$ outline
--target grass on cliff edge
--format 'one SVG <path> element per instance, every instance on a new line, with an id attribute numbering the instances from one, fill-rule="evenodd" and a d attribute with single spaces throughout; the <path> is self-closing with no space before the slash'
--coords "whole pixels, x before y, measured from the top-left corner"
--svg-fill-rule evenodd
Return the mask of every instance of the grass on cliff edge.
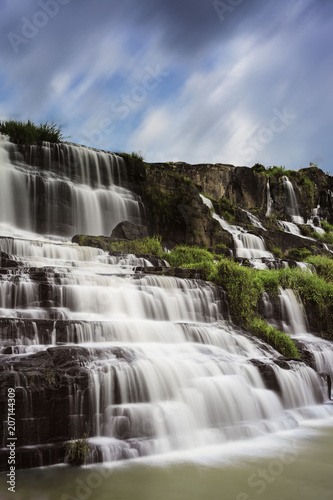
<path id="1" fill-rule="evenodd" d="M 157 255 L 168 261 L 171 266 L 200 269 L 203 278 L 223 287 L 227 295 L 230 314 L 234 323 L 246 329 L 269 344 L 286 357 L 299 358 L 299 353 L 292 339 L 285 333 L 278 330 L 267 324 L 260 314 L 260 306 L 264 290 L 277 299 L 280 287 L 293 289 L 299 294 L 305 307 L 312 312 L 312 316 L 315 320 L 315 330 L 328 338 L 333 338 L 333 260 L 326 257 L 319 257 L 309 256 L 306 260 L 318 270 L 315 274 L 296 268 L 287 268 L 279 270 L 258 270 L 242 266 L 238 263 L 220 255 L 215 255 L 205 249 L 181 245 L 176 247 L 169 253 L 164 253 L 159 235 L 152 238 L 145 238 L 141 240 L 110 242 L 110 250 L 134 253 L 140 253 Z M 84 245 L 84 240 L 79 242 Z"/>
<path id="2" fill-rule="evenodd" d="M 176 247 L 170 254 L 163 257 L 172 265 L 202 269 L 203 277 L 223 287 L 227 294 L 230 314 L 235 323 L 247 329 L 255 335 L 263 339 L 284 355 L 291 357 L 299 357 L 298 350 L 290 337 L 268 325 L 262 318 L 259 311 L 262 297 L 264 291 L 277 299 L 280 287 L 292 289 L 298 293 L 305 307 L 312 316 L 312 325 L 317 332 L 328 338 L 333 338 L 333 260 L 326 257 L 309 256 L 306 260 L 316 268 L 317 272 L 313 273 L 297 268 L 288 268 L 277 270 L 258 270 L 242 266 L 230 259 L 219 256 L 217 262 L 215 256 L 205 250 L 185 247 Z"/>
<path id="3" fill-rule="evenodd" d="M 126 241 L 120 241 L 122 240 L 111 242 L 109 244 L 109 250 L 114 251 L 124 252 L 134 254 L 138 254 L 155 255 L 159 257 L 163 256 L 163 249 L 161 243 L 161 236 L 154 236 L 152 237 L 146 237 L 141 239 Z"/>
<path id="4" fill-rule="evenodd" d="M 4 134 L 9 136 L 11 140 L 17 143 L 28 145 L 38 142 L 44 141 L 48 142 L 57 143 L 62 142 L 64 138 L 59 127 L 55 124 L 50 124 L 46 122 L 39 125 L 36 125 L 29 120 L 25 123 L 21 121 L 11 120 L 0 121 L 0 133 Z"/>
<path id="5" fill-rule="evenodd" d="M 106 238 L 102 236 L 95 236 L 79 235 L 78 242 L 80 246 L 94 246 L 102 248 L 106 251 L 114 251 L 135 254 L 155 255 L 161 258 L 164 253 L 161 243 L 161 237 L 159 236 L 147 237 L 134 240 L 124 240 L 110 241 Z"/>

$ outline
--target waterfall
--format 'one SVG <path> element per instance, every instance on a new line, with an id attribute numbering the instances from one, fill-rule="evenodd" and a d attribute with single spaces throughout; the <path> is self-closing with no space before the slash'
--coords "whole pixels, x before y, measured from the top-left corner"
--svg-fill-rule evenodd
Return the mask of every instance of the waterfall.
<path id="1" fill-rule="evenodd" d="M 297 293 L 290 289 L 282 289 L 281 287 L 279 296 L 281 304 L 281 309 L 282 317 L 286 322 L 286 326 L 283 328 L 295 335 L 308 332 L 308 330 L 306 313 L 304 307 L 300 298 Z"/>
<path id="2" fill-rule="evenodd" d="M 244 210 L 242 209 L 246 214 L 252 225 L 257 228 L 267 231 L 258 218 L 259 217 L 257 217 L 247 210 Z"/>
<path id="3" fill-rule="evenodd" d="M 333 347 L 332 343 L 319 338 L 309 333 L 309 329 L 306 312 L 303 304 L 297 293 L 289 289 L 281 289 L 279 295 L 281 304 L 282 324 L 285 331 L 298 340 L 307 348 L 314 358 L 316 370 L 319 372 L 326 372 L 333 378 Z"/>
<path id="4" fill-rule="evenodd" d="M 25 163 L 16 146 L 8 141 L 5 136 L 0 135 L 0 222 L 14 228 L 36 233 L 69 236 L 76 234 L 105 235 L 109 236 L 113 228 L 123 220 L 138 222 L 140 218 L 140 201 L 138 197 L 121 185 L 121 176 L 125 177 L 126 173 L 123 159 L 111 153 L 98 152 L 88 148 L 65 144 L 53 145 L 43 143 L 40 155 L 36 154 L 36 146 L 31 146 L 26 155 L 30 160 L 30 164 Z"/>
<path id="5" fill-rule="evenodd" d="M 293 185 L 287 176 L 283 176 L 282 179 L 284 188 L 286 192 L 286 198 L 287 207 L 289 214 L 292 218 L 293 222 L 300 224 L 304 224 L 304 221 L 299 212 L 298 205 Z"/>
<path id="6" fill-rule="evenodd" d="M 270 185 L 268 180 L 267 185 L 267 208 L 265 216 L 268 217 L 272 214 L 273 201 L 271 197 L 270 190 Z"/>
<path id="7" fill-rule="evenodd" d="M 30 179 L 29 165 L 8 163 L 8 154 L 2 150 L 0 171 L 7 183 L 12 171 L 18 175 L 23 197 L 27 204 L 27 224 L 20 230 L 13 200 L 8 197 L 6 206 L 13 217 L 4 221 L 15 226 L 11 235 L 1 226 L 0 246 L 12 265 L 0 271 L 0 352 L 2 368 L 0 378 L 3 387 L 14 387 L 16 391 L 17 458 L 16 467 L 50 465 L 64 461 L 64 441 L 89 432 L 90 462 L 122 460 L 191 449 L 200 454 L 200 447 L 214 446 L 265 436 L 296 428 L 306 419 L 333 416 L 333 408 L 325 403 L 325 383 L 315 370 L 298 361 L 279 361 L 279 353 L 262 341 L 239 329 L 229 320 L 223 289 L 201 280 L 150 274 L 137 269 L 137 256 L 110 255 L 99 249 L 80 247 L 65 240 L 28 233 L 34 228 L 33 205 L 26 200 L 27 186 L 19 176 Z M 221 225 L 233 234 L 238 255 L 257 256 L 267 252 L 261 239 L 225 222 L 215 214 Z M 78 171 L 78 182 L 95 192 L 94 183 L 99 182 L 96 170 L 89 170 L 85 161 Z M 59 181 L 75 189 L 67 164 L 60 168 Z M 76 152 L 78 159 L 91 155 L 66 146 L 57 148 L 58 153 Z M 89 227 L 90 213 L 73 217 L 72 222 Z M 52 166 L 52 156 L 49 145 L 45 145 L 43 151 L 45 166 Z M 99 186 L 98 190 L 105 190 L 106 196 L 118 200 L 117 191 Z M 51 227 L 59 220 L 56 209 L 49 209 Z M 57 183 L 59 178 L 50 170 L 44 178 Z M 4 432 L 1 453 L 5 456 L 8 435 Z M 37 152 L 31 149 L 32 163 Z M 55 200 L 49 191 L 50 205 Z M 2 424 L 8 415 L 2 412 Z M 139 262 L 148 266 L 149 261 Z"/>
<path id="8" fill-rule="evenodd" d="M 212 213 L 213 218 L 218 221 L 222 228 L 232 234 L 235 246 L 235 256 L 241 258 L 247 259 L 252 261 L 254 266 L 259 266 L 260 264 L 254 260 L 263 259 L 275 259 L 272 253 L 267 251 L 265 245 L 264 241 L 261 237 L 248 233 L 244 228 L 230 224 L 214 212 Z M 213 206 L 210 200 L 200 194 L 200 196 L 204 204 L 213 210 Z M 258 227 L 260 227 L 261 223 L 256 217 L 251 215 L 252 217 L 251 222 Z"/>
<path id="9" fill-rule="evenodd" d="M 302 237 L 300 229 L 295 223 L 291 222 L 283 221 L 284 220 L 279 220 L 277 221 L 282 230 L 284 231 L 293 234 L 297 236 Z"/>

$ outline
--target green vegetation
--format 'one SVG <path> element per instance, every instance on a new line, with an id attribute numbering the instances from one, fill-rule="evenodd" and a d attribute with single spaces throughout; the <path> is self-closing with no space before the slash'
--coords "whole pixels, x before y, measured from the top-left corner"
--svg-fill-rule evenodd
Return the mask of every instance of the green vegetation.
<path id="1" fill-rule="evenodd" d="M 121 152 L 123 153 L 118 153 L 119 156 L 123 157 L 123 158 L 135 163 L 140 163 L 140 164 L 144 162 L 144 157 L 142 153 L 143 152 L 135 152 L 129 153 Z"/>
<path id="2" fill-rule="evenodd" d="M 312 231 L 310 233 L 310 236 L 320 242 L 328 244 L 333 244 L 333 233 L 331 232 L 326 232 L 323 234 L 319 234 L 318 232 Z"/>
<path id="3" fill-rule="evenodd" d="M 177 267 L 185 267 L 195 265 L 195 264 L 207 261 L 209 262 L 213 262 L 214 258 L 212 254 L 206 250 L 201 248 L 185 246 L 177 246 L 168 254 L 166 256 L 170 264 L 171 265 Z"/>
<path id="4" fill-rule="evenodd" d="M 83 465 L 88 457 L 89 451 L 88 438 L 87 434 L 84 434 L 83 438 L 72 438 L 72 440 L 65 443 L 64 445 L 66 449 L 66 455 L 68 462 L 72 465 Z"/>
<path id="5" fill-rule="evenodd" d="M 109 238 L 101 236 L 96 236 L 78 235 L 74 238 L 74 242 L 78 243 L 81 246 L 91 246 L 97 248 L 101 248 L 105 251 L 115 251 L 129 253 L 162 256 L 163 252 L 160 236 L 147 237 L 133 240 L 121 240 L 113 241 Z"/>
<path id="6" fill-rule="evenodd" d="M 243 267 L 236 263 L 230 260 L 224 259 L 217 266 L 217 271 L 214 281 L 221 285 L 227 293 L 231 317 L 235 323 L 246 328 L 253 334 L 264 340 L 277 350 L 282 354 L 288 357 L 300 358 L 300 356 L 296 347 L 292 339 L 286 333 L 281 332 L 270 326 L 260 317 L 259 310 L 259 306 L 262 296 L 264 290 L 273 295 L 278 295 L 279 285 L 278 272 L 272 271 L 258 271 L 251 268 Z"/>
<path id="7" fill-rule="evenodd" d="M 149 254 L 156 255 L 168 261 L 171 266 L 193 268 L 201 270 L 203 278 L 223 287 L 227 295 L 231 317 L 235 323 L 268 342 L 282 354 L 291 357 L 297 357 L 296 347 L 287 335 L 267 325 L 260 314 L 262 297 L 264 290 L 277 300 L 280 288 L 291 289 L 298 293 L 308 313 L 311 328 L 327 338 L 333 338 L 333 259 L 326 257 L 311 255 L 311 251 L 307 248 L 295 249 L 289 251 L 288 257 L 305 261 L 313 265 L 317 272 L 315 273 L 297 268 L 286 268 L 278 270 L 258 270 L 243 266 L 233 260 L 222 255 L 217 255 L 203 248 L 184 246 L 177 246 L 169 253 L 163 253 L 160 236 L 149 237 L 130 241 L 111 241 L 107 238 L 80 236 L 78 241 L 80 245 L 92 244 L 108 250 L 140 254 Z M 280 249 L 276 248 L 274 253 L 279 253 Z"/>
<path id="8" fill-rule="evenodd" d="M 63 142 L 64 138 L 60 129 L 56 124 L 42 123 L 40 125 L 36 125 L 29 120 L 25 123 L 21 121 L 10 120 L 6 121 L 0 121 L 0 132 L 9 136 L 11 140 L 17 143 L 28 145 L 38 142 L 45 141 L 55 143 Z"/>
<path id="9" fill-rule="evenodd" d="M 314 330 L 329 338 L 333 336 L 333 260 L 326 257 L 313 257 L 308 249 L 301 249 L 297 256 L 314 265 L 319 274 L 296 268 L 286 268 L 278 270 L 257 270 L 242 266 L 230 259 L 220 256 L 217 263 L 213 255 L 202 249 L 175 248 L 170 254 L 164 256 L 172 265 L 202 268 L 205 273 L 205 278 L 223 287 L 227 294 L 231 317 L 235 323 L 247 329 L 261 338 L 265 335 L 268 342 L 283 354 L 292 357 L 297 357 L 297 352 L 289 347 L 294 345 L 287 335 L 282 332 L 276 333 L 271 329 L 258 322 L 261 318 L 259 311 L 263 292 L 267 292 L 272 296 L 278 297 L 280 287 L 293 289 L 299 294 L 305 307 L 311 314 L 311 323 Z"/>
<path id="10" fill-rule="evenodd" d="M 168 254 L 164 254 L 163 258 L 168 261 L 171 266 L 178 267 L 184 267 L 193 268 L 201 270 L 202 275 L 204 279 L 209 280 L 213 280 L 215 271 L 214 260 L 214 256 L 209 252 L 207 250 L 195 247 L 181 246 L 177 246 Z M 220 256 L 215 256 L 216 258 L 220 259 Z"/>
<path id="11" fill-rule="evenodd" d="M 326 233 L 333 232 L 333 226 L 326 221 L 321 221 L 321 226 L 325 231 Z"/>
<path id="12" fill-rule="evenodd" d="M 264 165 L 257 163 L 256 164 L 252 166 L 252 170 L 257 173 L 264 173 L 266 169 Z"/>
<path id="13" fill-rule="evenodd" d="M 142 192 L 142 197 L 145 201 L 145 205 L 149 211 L 153 222 L 156 233 L 164 235 L 166 233 L 170 234 L 174 232 L 178 235 L 182 234 L 185 236 L 191 237 L 195 240 L 200 230 L 199 228 L 202 222 L 198 209 L 199 203 L 199 193 L 190 180 L 184 182 L 184 178 L 178 174 L 173 172 L 167 172 L 161 177 L 159 172 L 154 171 L 154 175 L 156 179 L 156 183 L 144 184 Z M 160 181 L 162 186 L 158 187 Z"/>
<path id="14" fill-rule="evenodd" d="M 229 199 L 225 198 L 221 198 L 221 199 L 217 201 L 209 197 L 207 198 L 210 198 L 213 203 L 214 208 L 217 214 L 224 218 L 228 223 L 232 223 L 235 222 L 235 208 L 231 201 Z"/>
<path id="15" fill-rule="evenodd" d="M 283 252 L 281 248 L 274 246 L 272 246 L 272 245 L 268 247 L 268 250 L 273 253 L 276 258 L 282 259 L 283 255 Z"/>
<path id="16" fill-rule="evenodd" d="M 293 176 L 294 172 L 294 171 L 285 169 L 285 166 L 271 166 L 266 168 L 261 164 L 257 163 L 251 168 L 257 173 L 262 174 L 266 176 L 267 178 L 274 177 L 279 178 L 283 176 Z"/>
<path id="17" fill-rule="evenodd" d="M 161 243 L 161 236 L 154 236 L 152 237 L 145 237 L 145 238 L 128 241 L 117 241 L 109 243 L 109 250 L 112 251 L 124 252 L 134 254 L 141 254 L 161 256 L 163 255 L 163 251 Z"/>
<path id="18" fill-rule="evenodd" d="M 282 230 L 277 221 L 277 216 L 275 215 L 271 215 L 265 218 L 265 223 L 264 223 L 267 230 L 271 231 L 276 230 Z"/>
<path id="19" fill-rule="evenodd" d="M 311 255 L 306 258 L 306 262 L 313 265 L 315 268 L 318 275 L 322 278 L 329 283 L 333 284 L 333 259 L 330 258 L 325 256 L 315 256 Z"/>
<path id="20" fill-rule="evenodd" d="M 304 198 L 313 206 L 314 194 L 314 184 L 311 180 L 310 178 L 305 175 L 303 175 L 300 180 L 299 184 L 304 192 L 305 196 Z"/>
<path id="21" fill-rule="evenodd" d="M 249 331 L 270 345 L 283 355 L 287 357 L 299 358 L 300 356 L 298 350 L 293 341 L 289 336 L 282 332 L 269 325 L 263 320 L 259 318 L 254 318 L 248 326 Z"/>
<path id="22" fill-rule="evenodd" d="M 312 253 L 309 249 L 304 247 L 305 248 L 295 248 L 288 251 L 287 257 L 288 259 L 292 259 L 298 261 L 303 261 L 307 259 Z"/>

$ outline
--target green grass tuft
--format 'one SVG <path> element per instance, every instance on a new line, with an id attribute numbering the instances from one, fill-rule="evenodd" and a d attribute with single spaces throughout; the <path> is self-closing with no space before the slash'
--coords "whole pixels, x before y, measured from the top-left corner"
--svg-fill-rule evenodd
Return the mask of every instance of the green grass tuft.
<path id="1" fill-rule="evenodd" d="M 64 138 L 59 127 L 55 124 L 50 124 L 46 122 L 39 125 L 36 125 L 29 120 L 25 123 L 21 121 L 11 120 L 0 121 L 0 133 L 4 134 L 9 136 L 11 140 L 17 143 L 28 145 L 38 142 L 44 141 L 48 142 L 57 143 L 62 142 Z"/>
<path id="2" fill-rule="evenodd" d="M 294 358 L 300 358 L 299 352 L 296 346 L 293 341 L 286 333 L 282 332 L 267 324 L 267 322 L 257 317 L 249 323 L 248 328 L 250 332 L 270 345 L 283 355 L 287 357 Z"/>
<path id="3" fill-rule="evenodd" d="M 128 241 L 120 241 L 110 242 L 109 247 L 109 251 L 116 251 L 129 253 L 134 254 L 138 254 L 155 255 L 161 257 L 163 254 L 163 249 L 161 243 L 161 236 L 154 236 Z"/>

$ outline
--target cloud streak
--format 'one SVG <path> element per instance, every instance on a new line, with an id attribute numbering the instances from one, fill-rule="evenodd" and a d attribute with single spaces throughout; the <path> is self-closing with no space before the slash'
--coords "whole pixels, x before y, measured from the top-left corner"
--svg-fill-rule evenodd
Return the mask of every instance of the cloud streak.
<path id="1" fill-rule="evenodd" d="M 333 72 L 331 63 L 333 6 L 329 0 L 298 0 L 277 2 L 260 0 L 229 3 L 233 10 L 227 10 L 222 21 L 212 1 L 177 1 L 147 0 L 138 3 L 133 0 L 115 1 L 44 0 L 8 1 L 1 5 L 0 94 L 0 118 L 14 117 L 39 121 L 52 120 L 63 125 L 63 133 L 74 141 L 116 151 L 141 150 L 149 161 L 223 162 L 250 165 L 257 161 L 266 165 L 283 164 L 290 168 L 305 167 L 311 161 L 319 161 L 319 166 L 326 171 L 331 169 L 330 159 L 332 148 L 328 130 L 332 128 L 331 95 Z M 255 148 L 254 154 L 243 153 L 263 129 L 268 128 L 276 109 L 288 108 L 295 117 L 283 131 L 274 134 L 262 149 Z M 14 49 L 7 34 L 14 33 L 22 36 L 25 21 L 33 33 L 33 24 L 40 24 L 34 36 Z M 164 75 L 158 82 L 149 77 L 148 67 Z"/>

